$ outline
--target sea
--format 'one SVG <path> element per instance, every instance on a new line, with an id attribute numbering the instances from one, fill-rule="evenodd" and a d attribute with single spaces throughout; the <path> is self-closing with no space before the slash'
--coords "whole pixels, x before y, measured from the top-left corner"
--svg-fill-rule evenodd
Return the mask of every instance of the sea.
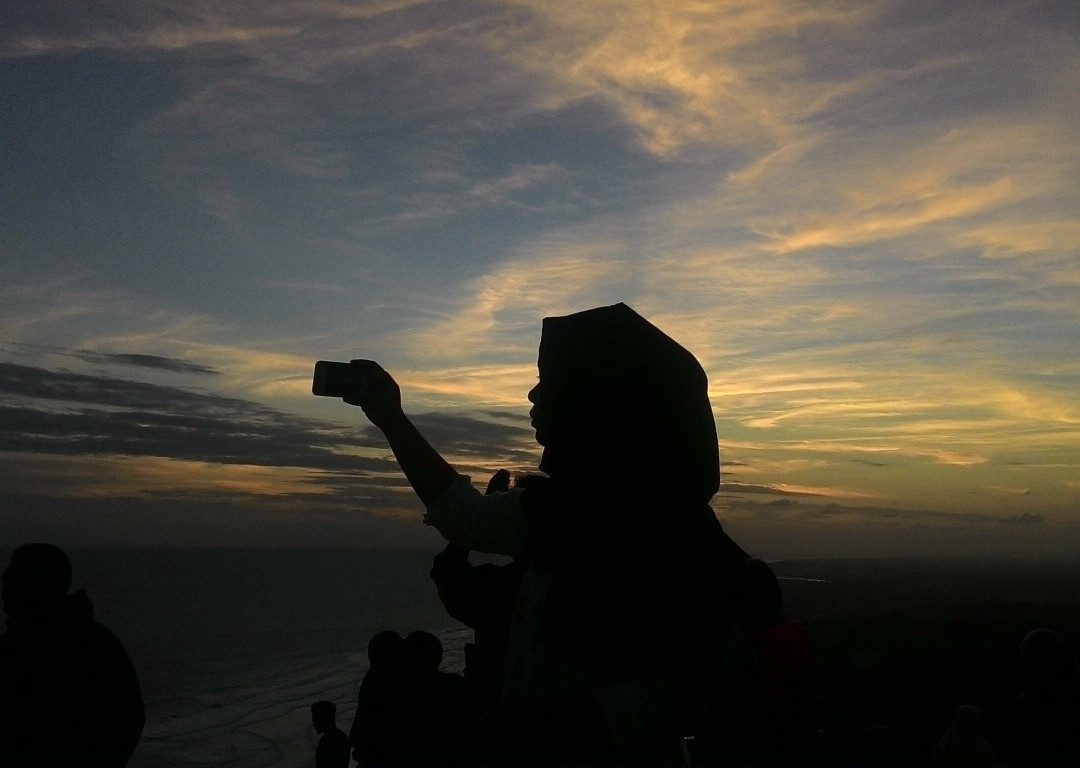
<path id="1" fill-rule="evenodd" d="M 431 631 L 443 641 L 443 671 L 458 672 L 464 667 L 463 648 L 472 632 L 446 615 L 428 575 L 435 552 L 332 549 L 70 549 L 75 589 L 85 589 L 94 605 L 96 618 L 115 632 L 127 648 L 139 674 L 146 705 L 146 729 L 129 765 L 133 768 L 299 768 L 313 765 L 317 736 L 311 726 L 309 705 L 321 699 L 335 702 L 338 726 L 347 731 L 354 714 L 358 687 L 367 669 L 366 644 L 377 631 Z M 802 560 L 771 563 L 781 582 L 787 613 L 807 625 L 816 658 L 835 700 L 854 704 L 838 718 L 888 732 L 913 760 L 928 756 L 959 704 L 995 708 L 1023 691 L 1018 648 L 1026 632 L 1037 626 L 1052 627 L 1080 648 L 1080 563 L 1001 562 L 914 560 Z"/>
<path id="2" fill-rule="evenodd" d="M 444 644 L 443 671 L 461 671 L 464 644 L 472 633 L 445 614 L 428 574 L 434 552 L 370 550 L 150 549 L 70 549 L 75 577 L 72 589 L 85 589 L 95 606 L 95 618 L 112 630 L 126 646 L 139 674 L 146 707 L 146 725 L 130 768 L 212 767 L 217 768 L 298 768 L 312 765 L 318 738 L 310 723 L 310 705 L 319 700 L 331 700 L 338 706 L 337 725 L 347 732 L 355 711 L 358 685 L 367 669 L 366 644 L 375 633 L 388 629 L 404 634 L 418 629 L 435 633 Z"/>

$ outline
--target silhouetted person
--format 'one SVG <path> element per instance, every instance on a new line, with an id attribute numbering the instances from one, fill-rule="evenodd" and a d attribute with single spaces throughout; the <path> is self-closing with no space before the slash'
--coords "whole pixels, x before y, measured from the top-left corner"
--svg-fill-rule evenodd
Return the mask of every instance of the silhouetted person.
<path id="1" fill-rule="evenodd" d="M 349 742 L 347 736 L 336 725 L 336 705 L 329 701 L 318 701 L 311 705 L 311 720 L 316 733 L 321 735 L 316 751 L 315 768 L 349 768 L 350 758 Z"/>
<path id="2" fill-rule="evenodd" d="M 503 565 L 488 563 L 473 565 L 469 560 L 470 549 L 449 543 L 434 559 L 430 574 L 435 584 L 439 597 L 450 616 L 474 630 L 474 642 L 465 644 L 465 660 L 464 677 L 472 706 L 478 713 L 486 711 L 499 702 L 502 693 L 503 677 L 513 606 L 525 572 L 525 562 L 519 559 Z M 489 481 L 487 494 L 509 491 L 510 473 L 500 469 Z M 525 488 L 539 476 L 527 476 L 518 479 L 514 487 Z"/>
<path id="3" fill-rule="evenodd" d="M 425 519 L 454 545 L 529 560 L 511 620 L 502 702 L 486 719 L 493 761 L 655 762 L 679 757 L 678 741 L 717 682 L 720 653 L 732 624 L 731 572 L 746 554 L 725 535 L 708 503 L 719 487 L 720 471 L 718 445 L 704 370 L 689 352 L 622 303 L 544 320 L 538 360 L 539 382 L 529 394 L 536 439 L 544 449 L 539 468 L 549 479 L 528 488 L 483 496 L 434 451 L 402 411 L 399 387 L 387 373 L 371 361 L 353 361 L 368 379 L 365 393 L 346 396 L 383 431 L 407 478 L 428 510 Z"/>
<path id="4" fill-rule="evenodd" d="M 1080 766 L 1080 672 L 1075 651 L 1058 633 L 1048 629 L 1036 629 L 1028 633 L 1022 642 L 1021 655 L 1027 681 L 1027 689 L 1013 704 L 1006 716 L 1002 757 L 1009 766 Z"/>
<path id="5" fill-rule="evenodd" d="M 467 703 L 463 681 L 460 676 L 439 671 L 443 656 L 443 646 L 436 636 L 426 631 L 413 631 L 404 640 L 402 661 L 402 712 L 410 737 L 401 740 L 396 751 L 398 759 L 412 765 L 430 765 L 447 763 L 459 759 L 468 724 L 472 718 Z"/>
<path id="6" fill-rule="evenodd" d="M 54 545 L 33 543 L 16 549 L 3 576 L 3 603 L 9 630 L 0 636 L 0 765 L 43 766 L 123 766 L 129 760 L 144 726 L 144 708 L 136 675 L 129 657 L 118 638 L 92 618 L 92 606 L 84 591 L 68 595 L 72 577 L 71 563 L 65 553 Z"/>
<path id="7" fill-rule="evenodd" d="M 401 671 L 404 652 L 404 640 L 398 633 L 388 630 L 377 633 L 368 643 L 369 668 L 359 687 L 357 709 L 347 738 L 353 748 L 352 757 L 362 766 L 377 766 L 393 764 L 400 741 L 406 732 L 402 719 L 404 715 L 400 702 L 403 696 Z"/>

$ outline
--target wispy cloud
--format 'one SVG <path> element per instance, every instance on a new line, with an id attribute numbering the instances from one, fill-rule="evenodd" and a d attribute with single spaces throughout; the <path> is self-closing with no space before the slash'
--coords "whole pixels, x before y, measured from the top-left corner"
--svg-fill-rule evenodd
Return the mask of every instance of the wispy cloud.
<path id="1" fill-rule="evenodd" d="M 77 350 L 65 353 L 88 362 L 138 367 L 171 372 L 213 376 L 219 375 L 219 371 L 211 367 L 188 361 L 157 355 L 134 353 L 111 353 L 95 352 L 87 350 Z"/>
<path id="2" fill-rule="evenodd" d="M 87 495 L 119 494 L 118 486 L 153 488 L 153 478 L 181 486 L 186 476 L 192 489 L 211 487 L 230 493 L 261 487 L 264 493 L 284 493 L 302 482 L 313 493 L 334 474 L 349 478 L 349 484 L 402 487 L 403 483 L 395 460 L 386 456 L 385 440 L 372 427 L 360 432 L 332 424 L 289 414 L 248 400 L 147 383 L 0 363 L 0 410 L 5 452 L 86 458 L 71 466 L 85 467 L 87 458 L 143 462 L 138 469 L 115 473 L 105 465 L 79 476 L 95 489 Z M 530 449 L 531 429 L 505 419 L 483 419 L 468 415 L 420 414 L 415 418 L 439 449 L 470 464 L 527 468 L 537 461 Z M 274 490 L 274 477 L 281 477 L 280 489 Z"/>
<path id="3" fill-rule="evenodd" d="M 514 55 L 523 65 L 548 77 L 550 106 L 592 96 L 610 102 L 636 130 L 645 149 L 665 156 L 693 143 L 721 143 L 751 150 L 769 149 L 793 135 L 795 122 L 813 115 L 843 83 L 799 81 L 805 66 L 790 41 L 795 34 L 811 35 L 825 29 L 841 35 L 874 15 L 872 4 L 727 3 L 710 7 L 688 2 L 642 4 L 631 8 L 615 3 L 521 3 L 543 18 L 552 33 L 518 46 Z"/>
<path id="4" fill-rule="evenodd" d="M 5 41 L 0 46 L 0 57 L 28 57 L 59 53 L 69 53 L 87 50 L 119 50 L 127 52 L 150 49 L 167 51 L 184 50 L 201 46 L 244 45 L 263 40 L 295 35 L 301 30 L 295 27 L 257 27 L 223 26 L 202 29 L 173 24 L 144 29 L 119 30 L 98 28 L 85 31 L 81 34 L 54 34 L 30 32 Z"/>
<path id="5" fill-rule="evenodd" d="M 455 302 L 449 313 L 419 329 L 412 329 L 400 339 L 417 358 L 436 363 L 447 354 L 457 354 L 458 349 L 469 348 L 476 357 L 512 358 L 532 367 L 535 362 L 535 345 L 539 339 L 540 322 L 544 316 L 565 313 L 594 303 L 627 275 L 627 266 L 614 243 L 598 243 L 579 246 L 541 243 L 527 249 L 466 286 L 462 300 Z M 534 338 L 534 346 L 522 348 L 523 338 Z M 527 389 L 509 395 L 518 403 Z M 445 339 L 454 339 L 454 348 L 446 348 Z"/>

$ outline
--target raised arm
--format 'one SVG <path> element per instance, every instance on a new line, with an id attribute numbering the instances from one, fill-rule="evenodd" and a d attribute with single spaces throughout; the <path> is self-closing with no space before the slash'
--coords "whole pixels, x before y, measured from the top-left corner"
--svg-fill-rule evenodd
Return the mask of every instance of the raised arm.
<path id="1" fill-rule="evenodd" d="M 360 407 L 375 426 L 383 432 L 403 472 L 423 504 L 430 508 L 448 489 L 458 474 L 427 441 L 403 411 L 399 386 L 385 370 L 375 362 L 366 360 L 353 360 L 351 365 L 363 367 L 366 381 L 365 391 L 358 398 L 347 396 L 343 398 L 346 402 Z"/>
<path id="2" fill-rule="evenodd" d="M 344 396 L 345 402 L 361 407 L 370 420 L 383 431 L 402 470 L 427 510 L 423 521 L 437 528 L 447 541 L 466 548 L 518 557 L 525 552 L 526 527 L 518 490 L 482 496 L 471 484 L 468 477 L 458 474 L 426 440 L 403 412 L 399 387 L 390 375 L 375 362 L 355 359 L 351 364 L 364 368 L 361 379 L 366 379 L 366 385 L 359 394 Z M 509 474 L 498 474 L 500 490 L 508 484 Z"/>

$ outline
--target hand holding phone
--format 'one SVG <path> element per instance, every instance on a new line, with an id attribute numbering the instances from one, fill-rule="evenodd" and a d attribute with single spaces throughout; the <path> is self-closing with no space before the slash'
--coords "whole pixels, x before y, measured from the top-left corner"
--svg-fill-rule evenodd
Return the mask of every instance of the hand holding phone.
<path id="1" fill-rule="evenodd" d="M 314 395 L 340 397 L 348 404 L 360 406 L 371 421 L 381 428 L 393 418 L 402 414 L 400 390 L 396 382 L 377 362 L 357 358 L 347 363 L 342 362 L 320 361 L 316 362 L 312 390 Z"/>
<path id="2" fill-rule="evenodd" d="M 363 369 L 350 363 L 319 360 L 315 364 L 312 387 L 313 394 L 319 396 L 362 399 L 366 388 L 366 383 Z"/>

